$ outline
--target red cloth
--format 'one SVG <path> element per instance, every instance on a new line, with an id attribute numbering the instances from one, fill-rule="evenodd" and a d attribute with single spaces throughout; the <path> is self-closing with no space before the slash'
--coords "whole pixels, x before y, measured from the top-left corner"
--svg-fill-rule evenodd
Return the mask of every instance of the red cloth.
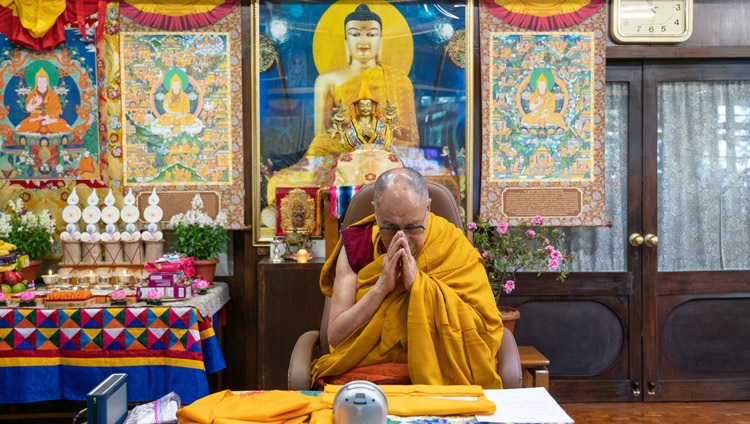
<path id="1" fill-rule="evenodd" d="M 356 274 L 364 267 L 373 261 L 374 257 L 374 253 L 372 239 L 372 231 L 375 224 L 371 223 L 363 226 L 352 226 L 342 230 L 342 240 L 350 266 Z"/>
<path id="2" fill-rule="evenodd" d="M 214 23 L 225 17 L 239 4 L 239 0 L 227 0 L 221 5 L 215 7 L 210 12 L 179 16 L 172 16 L 161 14 L 156 14 L 142 11 L 133 5 L 129 4 L 127 0 L 123 0 L 120 5 L 120 13 L 140 24 L 159 29 L 174 31 L 185 31 L 203 27 Z"/>
<path id="3" fill-rule="evenodd" d="M 0 32 L 10 39 L 14 43 L 33 50 L 50 50 L 65 40 L 65 25 L 70 24 L 77 25 L 86 38 L 85 27 L 86 23 L 92 24 L 91 19 L 87 22 L 86 17 L 98 12 L 98 23 L 96 29 L 96 41 L 102 38 L 103 34 L 107 0 L 67 0 L 67 6 L 62 15 L 43 37 L 35 38 L 23 27 L 18 17 L 14 16 L 11 9 L 0 6 Z"/>
<path id="4" fill-rule="evenodd" d="M 405 385 L 410 385 L 411 381 L 409 375 L 408 364 L 398 363 L 383 363 L 364 366 L 356 367 L 342 374 L 335 376 L 322 377 L 318 379 L 318 389 L 322 391 L 326 384 L 342 385 L 355 380 L 364 380 L 372 382 L 376 384 Z"/>
<path id="5" fill-rule="evenodd" d="M 605 0 L 590 0 L 588 4 L 584 5 L 574 12 L 548 16 L 537 16 L 530 14 L 524 14 L 512 12 L 500 4 L 502 0 L 481 0 L 481 4 L 493 15 L 502 21 L 512 25 L 536 31 L 549 31 L 574 26 L 584 21 L 594 14 L 605 4 Z"/>

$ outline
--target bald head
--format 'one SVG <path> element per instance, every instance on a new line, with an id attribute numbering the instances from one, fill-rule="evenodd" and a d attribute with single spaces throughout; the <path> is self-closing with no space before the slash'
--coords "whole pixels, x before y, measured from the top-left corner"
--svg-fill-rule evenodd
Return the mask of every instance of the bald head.
<path id="1" fill-rule="evenodd" d="M 410 168 L 396 168 L 383 172 L 377 179 L 374 186 L 373 203 L 376 210 L 380 209 L 383 195 L 387 193 L 403 200 L 411 200 L 426 205 L 429 203 L 429 196 L 427 187 L 423 176 L 418 172 Z"/>

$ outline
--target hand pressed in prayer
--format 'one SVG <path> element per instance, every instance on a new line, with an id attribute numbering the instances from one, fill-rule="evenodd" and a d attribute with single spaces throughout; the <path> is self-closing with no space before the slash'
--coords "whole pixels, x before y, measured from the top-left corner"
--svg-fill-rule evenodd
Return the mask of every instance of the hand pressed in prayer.
<path id="1" fill-rule="evenodd" d="M 391 246 L 394 246 L 395 252 L 399 257 L 397 273 L 399 273 L 399 281 L 407 291 L 410 291 L 416 277 L 416 263 L 412 254 L 408 239 L 403 231 L 398 231 L 391 242 Z"/>
<path id="2" fill-rule="evenodd" d="M 391 241 L 386 253 L 381 272 L 380 280 L 382 280 L 383 286 L 387 293 L 390 293 L 395 287 L 399 279 L 401 258 L 401 254 L 399 252 L 400 248 L 400 244 L 398 241 L 398 233 Z"/>

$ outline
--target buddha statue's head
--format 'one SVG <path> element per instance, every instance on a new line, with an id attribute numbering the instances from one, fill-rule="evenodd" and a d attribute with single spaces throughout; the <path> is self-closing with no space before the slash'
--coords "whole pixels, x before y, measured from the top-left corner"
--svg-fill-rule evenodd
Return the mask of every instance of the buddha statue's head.
<path id="1" fill-rule="evenodd" d="M 351 64 L 353 59 L 362 64 L 375 64 L 379 63 L 382 56 L 382 21 L 379 15 L 371 11 L 369 7 L 365 4 L 360 4 L 354 11 L 346 16 L 344 21 L 345 41 L 345 46 L 347 57 L 347 61 Z"/>
<path id="2" fill-rule="evenodd" d="M 364 116 L 371 116 L 375 114 L 378 103 L 373 97 L 369 89 L 369 85 L 367 83 L 367 78 L 363 79 L 359 94 L 356 100 L 352 103 L 354 115 L 359 117 Z"/>

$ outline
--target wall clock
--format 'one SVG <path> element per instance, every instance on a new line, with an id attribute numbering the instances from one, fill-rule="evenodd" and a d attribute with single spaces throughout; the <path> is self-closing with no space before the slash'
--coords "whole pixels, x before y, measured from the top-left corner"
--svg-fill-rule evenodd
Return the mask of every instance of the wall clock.
<path id="1" fill-rule="evenodd" d="M 686 41 L 692 35 L 693 0 L 612 0 L 611 19 L 611 34 L 614 40 L 620 43 L 676 43 Z"/>

